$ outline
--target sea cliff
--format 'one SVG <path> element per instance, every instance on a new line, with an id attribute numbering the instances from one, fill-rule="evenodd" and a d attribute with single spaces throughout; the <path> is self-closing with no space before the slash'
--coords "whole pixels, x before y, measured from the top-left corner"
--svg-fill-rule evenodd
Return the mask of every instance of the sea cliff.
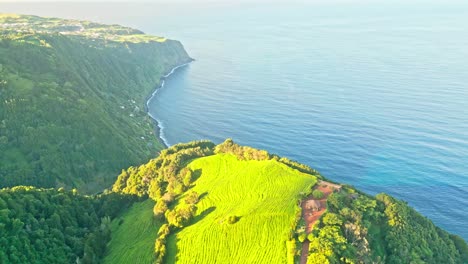
<path id="1" fill-rule="evenodd" d="M 76 187 L 91 193 L 110 183 L 113 176 L 123 167 L 141 163 L 156 154 L 163 146 L 154 135 L 153 121 L 147 116 L 145 109 L 147 96 L 161 84 L 161 78 L 177 66 L 192 61 L 179 41 L 144 34 L 137 30 L 117 25 L 106 25 L 85 21 L 8 14 L 0 16 L 0 148 L 0 187 L 14 186 L 19 184 L 46 187 Z"/>

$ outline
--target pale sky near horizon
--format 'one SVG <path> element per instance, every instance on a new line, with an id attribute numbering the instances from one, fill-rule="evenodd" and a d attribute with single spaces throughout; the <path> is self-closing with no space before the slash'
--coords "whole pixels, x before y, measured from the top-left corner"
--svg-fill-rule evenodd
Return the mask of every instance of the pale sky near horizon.
<path id="1" fill-rule="evenodd" d="M 26 2 L 24 3 L 31 2 L 39 3 L 41 2 L 45 3 L 56 2 L 73 2 L 77 3 L 84 2 L 98 3 L 107 2 L 123 2 L 127 3 L 138 2 L 145 2 L 149 3 L 158 2 L 189 2 L 193 3 L 200 2 L 228 2 L 235 3 L 240 1 L 249 2 L 289 2 L 292 0 L 0 0 L 0 2 L 10 2 L 8 3 Z M 386 2 L 386 0 L 297 0 L 303 2 L 380 2 Z M 425 0 L 420 0 L 421 3 Z M 457 1 L 464 1 L 462 0 L 454 0 Z M 419 0 L 415 0 L 416 3 Z M 446 1 L 444 0 L 438 0 L 441 1 Z"/>
<path id="2" fill-rule="evenodd" d="M 236 2 L 239 0 L 185 0 L 0 0 L 0 2 L 54 2 L 98 2 L 96 3 L 103 2 L 155 2 L 199 2 L 203 1 L 220 2 Z M 253 0 L 255 1 L 259 1 L 268 2 L 272 0 Z M 326 1 L 324 0 L 311 0 L 314 1 Z M 343 1 L 354 1 L 352 0 L 340 0 Z M 288 0 L 283 0 L 286 1 Z"/>
<path id="3" fill-rule="evenodd" d="M 0 3 L 49 3 L 53 2 L 62 3 L 113 3 L 111 2 L 120 3 L 132 3 L 136 2 L 141 3 L 195 3 L 237 3 L 241 2 L 246 3 L 258 3 L 281 2 L 286 3 L 290 2 L 321 3 L 358 3 L 381 2 L 389 2 L 385 0 L 44 0 L 0 0 Z M 464 0 L 430 0 L 433 2 L 464 2 Z M 423 3 L 427 0 L 414 0 L 411 2 L 416 3 L 418 2 Z M 403 0 L 397 0 L 394 2 L 406 2 Z"/>

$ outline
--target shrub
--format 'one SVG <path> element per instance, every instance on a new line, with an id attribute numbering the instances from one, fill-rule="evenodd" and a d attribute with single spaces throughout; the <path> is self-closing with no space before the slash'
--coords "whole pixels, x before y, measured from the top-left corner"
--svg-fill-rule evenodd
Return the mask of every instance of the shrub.
<path id="1" fill-rule="evenodd" d="M 237 222 L 239 219 L 239 217 L 234 215 L 232 215 L 227 218 L 229 219 L 227 219 L 229 224 L 233 224 Z"/>
<path id="2" fill-rule="evenodd" d="M 161 199 L 159 200 L 158 200 L 153 209 L 153 212 L 154 216 L 158 218 L 163 217 L 165 213 L 168 209 L 167 203 L 163 200 Z"/>
<path id="3" fill-rule="evenodd" d="M 318 190 L 314 190 L 312 193 L 313 198 L 316 199 L 320 199 L 324 197 L 324 193 Z"/>
<path id="4" fill-rule="evenodd" d="M 304 231 L 303 233 L 299 234 L 298 239 L 301 243 L 303 243 L 307 237 L 307 235 Z"/>
<path id="5" fill-rule="evenodd" d="M 194 204 L 198 203 L 199 199 L 199 196 L 197 192 L 193 191 L 189 191 L 186 195 L 184 200 L 185 204 Z"/>
<path id="6" fill-rule="evenodd" d="M 326 225 L 336 225 L 341 226 L 343 222 L 343 221 L 340 215 L 333 213 L 328 212 L 328 213 L 325 214 L 323 218 L 323 223 Z"/>

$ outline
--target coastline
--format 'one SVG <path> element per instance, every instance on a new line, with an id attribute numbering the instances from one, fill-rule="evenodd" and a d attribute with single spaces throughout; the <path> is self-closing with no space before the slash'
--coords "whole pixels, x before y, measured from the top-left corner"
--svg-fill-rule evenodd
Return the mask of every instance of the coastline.
<path id="1" fill-rule="evenodd" d="M 164 135 L 164 127 L 162 123 L 163 122 L 159 120 L 155 117 L 149 112 L 149 102 L 156 96 L 158 91 L 165 86 L 165 79 L 172 75 L 177 69 L 184 67 L 188 65 L 195 60 L 191 58 L 188 61 L 172 68 L 167 74 L 163 75 L 160 79 L 160 85 L 155 88 L 151 94 L 147 97 L 145 105 L 145 110 L 150 118 L 153 120 L 155 133 L 157 134 L 158 141 L 167 149 L 170 145 Z"/>

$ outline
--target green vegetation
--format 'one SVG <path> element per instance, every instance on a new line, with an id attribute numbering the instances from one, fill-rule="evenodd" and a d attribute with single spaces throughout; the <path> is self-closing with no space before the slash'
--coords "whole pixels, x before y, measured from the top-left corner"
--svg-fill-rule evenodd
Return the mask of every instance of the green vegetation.
<path id="1" fill-rule="evenodd" d="M 208 259 L 221 261 L 231 254 L 236 259 L 243 259 L 262 262 L 272 258 L 284 262 L 287 256 L 286 251 L 287 242 L 291 245 L 292 232 L 297 221 L 297 215 L 300 210 L 298 205 L 300 197 L 314 185 L 317 177 L 309 174 L 303 173 L 285 164 L 290 163 L 305 170 L 316 171 L 286 159 L 281 159 L 264 151 L 239 146 L 230 140 L 216 146 L 207 140 L 176 145 L 161 152 L 159 157 L 137 168 L 132 167 L 121 173 L 113 187 L 113 191 L 144 197 L 148 196 L 158 202 L 153 209 L 155 218 L 166 223 L 158 230 L 158 237 L 154 245 L 156 262 L 174 262 L 176 258 L 183 263 L 190 258 Z M 240 250 L 236 254 L 228 250 L 247 238 L 236 236 L 241 231 L 252 238 L 259 237 L 262 241 L 249 240 L 241 243 L 252 248 L 265 248 L 268 257 L 255 255 L 252 250 Z M 208 235 L 191 241 L 179 239 L 188 231 Z M 244 231 L 251 229 L 253 225 L 263 226 L 256 234 L 253 228 L 251 235 Z M 228 246 L 224 251 L 218 251 L 215 246 L 222 242 Z M 211 227 L 225 230 L 220 234 L 210 231 Z M 206 245 L 202 251 L 198 252 L 196 243 Z M 193 248 L 191 252 L 179 251 L 180 247 Z M 236 153 L 244 157 L 241 161 L 231 153 Z M 185 242 L 180 245 L 176 241 Z"/>
<path id="2" fill-rule="evenodd" d="M 11 189 L 0 189 L 0 263 L 84 263 L 97 263 L 105 253 L 106 245 L 110 238 L 110 228 L 111 218 L 115 217 L 120 211 L 125 209 L 134 199 L 130 196 L 111 194 L 90 197 L 79 195 L 76 190 L 70 191 L 47 189 L 37 189 L 33 187 L 18 186 Z"/>
<path id="3" fill-rule="evenodd" d="M 465 241 L 434 226 L 431 222 L 403 203 L 383 194 L 374 198 L 359 192 L 346 185 L 341 192 L 331 194 L 328 198 L 328 209 L 315 226 L 311 234 L 306 235 L 301 228 L 297 228 L 300 216 L 298 199 L 310 194 L 318 199 L 324 197 L 321 191 L 312 192 L 312 187 L 320 176 L 316 171 L 298 163 L 253 148 L 240 146 L 228 139 L 217 147 L 206 141 L 202 141 L 176 145 L 162 152 L 159 157 L 142 166 L 123 171 L 114 185 L 113 191 L 149 197 L 157 201 L 153 209 L 154 218 L 165 223 L 159 228 L 154 246 L 154 263 L 196 263 L 200 262 L 233 263 L 293 263 L 298 257 L 298 245 L 308 240 L 310 244 L 308 263 L 463 263 L 467 261 Z M 149 241 L 144 247 L 151 246 Z M 300 230 L 296 235 L 293 230 Z"/>
<path id="4" fill-rule="evenodd" d="M 310 242 L 308 263 L 455 263 L 465 263 L 468 259 L 460 254 L 467 243 L 457 245 L 448 233 L 438 228 L 430 221 L 405 204 L 385 194 L 380 194 L 375 198 L 369 196 L 362 193 L 358 193 L 350 187 L 346 187 L 342 192 L 331 194 L 328 199 L 328 212 L 322 216 L 321 221 L 315 226 L 313 232 L 307 237 Z"/>
<path id="5" fill-rule="evenodd" d="M 112 234 L 112 238 L 108 246 L 108 252 L 103 261 L 103 263 L 107 263 L 111 264 L 118 263 L 152 263 L 153 259 L 153 246 L 157 236 L 157 231 L 161 225 L 160 223 L 153 218 L 152 209 L 155 202 L 149 199 L 143 202 L 136 203 L 126 212 L 122 215 L 114 219 L 111 226 Z"/>
<path id="6" fill-rule="evenodd" d="M 141 31 L 131 28 L 118 25 L 105 25 L 88 21 L 72 20 L 74 19 L 47 18 L 29 15 L 7 14 L 0 14 L 0 22 L 4 34 L 10 34 L 14 35 L 25 42 L 41 44 L 45 46 L 50 47 L 47 43 L 41 43 L 41 39 L 34 36 L 38 33 L 58 34 L 72 36 L 77 36 L 91 39 L 95 41 L 104 39 L 109 41 L 118 42 L 128 42 L 132 43 L 151 42 L 164 42 L 168 39 L 162 37 L 146 35 Z"/>
<path id="7" fill-rule="evenodd" d="M 305 221 L 301 217 L 300 200 L 311 194 L 316 199 L 322 199 L 325 193 L 311 189 L 322 176 L 312 168 L 267 152 L 235 144 L 230 138 L 217 146 L 208 140 L 176 145 L 162 151 L 158 157 L 145 164 L 136 167 L 132 166 L 150 158 L 163 147 L 153 135 L 153 124 L 144 111 L 145 98 L 171 68 L 191 60 L 180 43 L 166 38 L 146 35 L 137 30 L 117 25 L 105 25 L 85 21 L 0 14 L 0 188 L 18 185 L 35 185 L 0 189 L 0 263 L 176 263 L 296 263 L 302 243 L 309 242 L 308 263 L 468 263 L 468 246 L 462 238 L 446 233 L 404 203 L 384 194 L 371 197 L 347 186 L 327 197 L 327 210 L 315 224 L 311 234 L 305 234 Z M 105 190 L 103 194 L 88 196 L 79 194 L 77 190 L 45 189 L 36 187 L 77 187 L 84 191 L 95 192 L 109 185 L 119 170 L 125 167 L 110 190 Z"/>
<path id="8" fill-rule="evenodd" d="M 227 154 L 218 154 L 213 156 L 196 159 L 188 165 L 191 170 L 200 171 L 201 175 L 195 182 L 193 190 L 204 195 L 198 204 L 198 210 L 195 217 L 196 221 L 176 234 L 177 244 L 168 247 L 177 247 L 177 252 L 169 251 L 169 254 L 177 254 L 176 258 L 182 263 L 192 262 L 197 263 L 207 262 L 214 263 L 286 263 L 286 244 L 291 238 L 291 232 L 294 228 L 296 220 L 296 212 L 300 210 L 298 204 L 302 192 L 307 192 L 316 182 L 316 177 L 299 172 L 275 160 L 238 160 L 235 156 Z M 230 223 L 233 213 L 239 219 L 234 224 Z"/>
<path id="9" fill-rule="evenodd" d="M 145 112 L 145 98 L 159 83 L 162 76 L 175 66 L 191 60 L 179 42 L 148 36 L 137 30 L 116 25 L 109 26 L 90 22 L 14 15 L 0 15 L 0 154 L 0 188 L 18 185 L 32 185 L 42 187 L 75 187 L 87 192 L 96 192 L 111 184 L 114 176 L 123 168 L 146 161 L 162 148 L 153 133 L 153 123 Z"/>
<path id="10" fill-rule="evenodd" d="M 313 198 L 316 199 L 320 199 L 324 197 L 324 193 L 318 190 L 314 190 L 312 193 Z"/>
<path id="11" fill-rule="evenodd" d="M 327 197 L 327 210 L 315 224 L 310 235 L 304 232 L 299 201 L 309 195 L 314 195 L 312 189 L 320 175 L 303 172 L 316 172 L 310 168 L 251 147 L 242 147 L 229 140 L 217 146 L 208 141 L 199 141 L 176 145 L 162 151 L 160 156 L 143 165 L 122 171 L 112 189 L 101 195 L 89 196 L 79 195 L 75 189 L 71 191 L 22 187 L 0 190 L 0 263 L 92 263 L 242 263 L 296 263 L 302 243 L 309 242 L 308 263 L 467 263 L 468 246 L 464 240 L 440 229 L 404 203 L 384 194 L 371 197 L 346 185 Z"/>

